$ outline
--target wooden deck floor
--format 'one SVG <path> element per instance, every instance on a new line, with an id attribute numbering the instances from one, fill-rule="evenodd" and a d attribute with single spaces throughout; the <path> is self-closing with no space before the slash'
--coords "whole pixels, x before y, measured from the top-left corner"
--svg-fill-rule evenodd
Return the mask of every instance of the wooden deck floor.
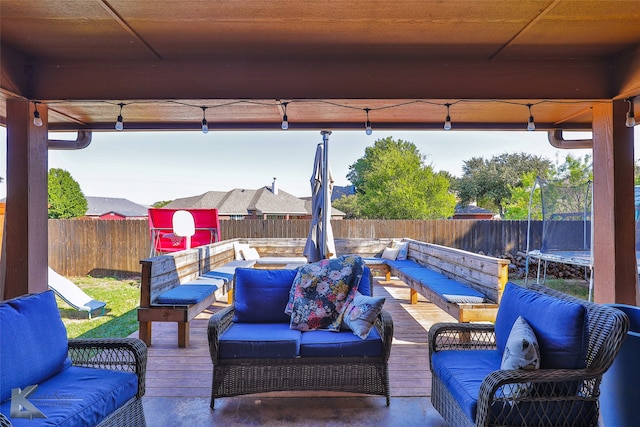
<path id="1" fill-rule="evenodd" d="M 388 281 L 376 280 L 374 295 L 386 297 L 384 308 L 391 313 L 394 321 L 394 336 L 389 364 L 391 397 L 431 397 L 431 375 L 428 362 L 428 330 L 432 324 L 443 321 L 456 321 L 451 317 L 421 296 L 415 305 L 409 304 L 409 289 L 403 282 L 395 280 Z M 177 348 L 177 327 L 175 323 L 153 323 L 152 345 L 149 349 L 145 397 L 183 397 L 210 398 L 212 367 L 208 347 L 206 331 L 208 319 L 215 311 L 227 305 L 223 302 L 217 302 L 191 322 L 190 339 L 190 346 L 186 348 Z"/>

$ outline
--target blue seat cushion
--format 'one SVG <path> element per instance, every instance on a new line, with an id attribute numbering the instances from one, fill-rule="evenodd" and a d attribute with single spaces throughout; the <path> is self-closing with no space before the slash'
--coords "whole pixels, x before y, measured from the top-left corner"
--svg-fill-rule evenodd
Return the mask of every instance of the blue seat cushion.
<path id="1" fill-rule="evenodd" d="M 502 354 L 496 350 L 448 350 L 434 353 L 431 358 L 433 374 L 439 377 L 470 420 L 475 421 L 480 386 L 485 377 L 492 372 L 500 369 Z"/>
<path id="2" fill-rule="evenodd" d="M 517 317 L 521 315 L 532 328 L 538 341 L 541 355 L 541 369 L 569 369 L 584 368 L 586 364 L 586 357 L 588 346 L 587 312 L 584 306 L 576 302 L 561 300 L 508 282 L 505 287 L 496 319 L 495 329 L 497 348 L 502 354 L 512 327 Z"/>
<path id="3" fill-rule="evenodd" d="M 289 269 L 267 269 L 237 268 L 235 281 L 234 322 L 239 323 L 289 323 L 291 317 L 283 312 L 289 300 L 289 293 L 297 271 Z"/>
<path id="4" fill-rule="evenodd" d="M 234 323 L 219 337 L 219 354 L 221 359 L 242 358 L 293 358 L 298 356 L 300 345 L 300 331 L 290 329 L 288 323 L 262 323 L 258 324 L 244 323 Z"/>
<path id="5" fill-rule="evenodd" d="M 350 331 L 342 331 L 338 332 L 330 331 L 308 331 L 302 333 L 300 352 L 300 357 L 380 357 L 382 353 L 382 340 L 377 330 L 373 328 L 366 339 L 359 338 Z"/>
<path id="6" fill-rule="evenodd" d="M 68 357 L 68 343 L 66 330 L 61 319 L 53 291 L 47 291 L 42 293 L 27 295 L 0 303 L 0 402 L 11 398 L 11 389 L 37 384 L 69 367 L 71 363 Z"/>
<path id="7" fill-rule="evenodd" d="M 211 285 L 216 286 L 216 290 L 228 282 L 225 279 L 219 278 L 199 276 L 194 280 L 187 282 L 182 283 L 182 285 Z"/>
<path id="8" fill-rule="evenodd" d="M 199 277 L 207 278 L 220 279 L 224 281 L 224 283 L 228 283 L 232 281 L 234 276 L 234 272 L 218 271 L 211 271 L 204 273 Z"/>
<path id="9" fill-rule="evenodd" d="M 37 383 L 37 388 L 27 399 L 48 418 L 44 420 L 47 426 L 93 426 L 99 423 L 108 415 L 123 405 L 137 394 L 138 381 L 135 373 L 72 366 L 45 381 Z M 41 425 L 34 422 L 38 419 L 31 420 L 27 418 L 9 418 L 14 427 Z M 0 411 L 6 415 L 10 414 L 11 401 L 9 400 L 1 404 Z M 25 383 L 20 386 L 24 387 L 31 384 Z"/>
<path id="10" fill-rule="evenodd" d="M 159 304 L 186 305 L 195 304 L 204 300 L 217 290 L 217 286 L 206 284 L 201 285 L 189 284 L 183 284 L 167 291 L 157 297 L 154 303 Z"/>
<path id="11" fill-rule="evenodd" d="M 414 261 L 410 260 L 386 260 L 387 265 L 391 267 L 399 270 L 403 268 L 417 268 L 422 267 L 420 264 Z"/>
<path id="12" fill-rule="evenodd" d="M 370 268 L 365 266 L 363 272 L 360 282 L 358 286 L 358 292 L 365 296 L 372 296 L 371 281 L 371 272 Z"/>

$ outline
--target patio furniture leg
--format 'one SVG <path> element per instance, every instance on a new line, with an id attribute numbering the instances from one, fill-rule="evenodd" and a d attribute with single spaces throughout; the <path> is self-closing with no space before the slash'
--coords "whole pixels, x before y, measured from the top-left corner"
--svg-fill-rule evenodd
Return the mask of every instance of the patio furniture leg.
<path id="1" fill-rule="evenodd" d="M 410 304 L 417 304 L 418 300 L 418 293 L 416 290 L 412 289 L 410 289 Z"/>
<path id="2" fill-rule="evenodd" d="M 139 330 L 139 338 L 148 346 L 152 345 L 151 344 L 151 339 L 152 323 L 150 322 L 139 322 L 140 325 Z"/>
<path id="3" fill-rule="evenodd" d="M 189 341 L 189 322 L 178 322 L 178 347 L 183 348 L 188 347 Z"/>

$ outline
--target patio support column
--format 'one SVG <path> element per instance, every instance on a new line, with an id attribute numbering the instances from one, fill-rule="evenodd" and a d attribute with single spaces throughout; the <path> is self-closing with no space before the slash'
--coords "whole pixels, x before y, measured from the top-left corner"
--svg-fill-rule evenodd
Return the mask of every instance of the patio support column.
<path id="1" fill-rule="evenodd" d="M 5 233 L 6 239 L 3 254 L 3 268 L 1 276 L 4 300 L 29 293 L 42 292 L 47 290 L 48 245 L 47 202 L 47 184 L 48 163 L 47 159 L 48 119 L 48 111 L 45 105 L 39 103 L 38 108 L 44 125 L 37 128 L 33 123 L 33 104 L 24 99 L 8 99 L 6 103 L 7 113 L 7 191 Z"/>
<path id="2" fill-rule="evenodd" d="M 636 305 L 637 273 L 635 245 L 634 198 L 634 144 L 633 129 L 625 127 L 625 115 L 628 105 L 623 99 L 605 104 L 596 104 L 593 109 L 593 138 L 594 208 L 594 300 L 598 303 L 616 303 Z"/>

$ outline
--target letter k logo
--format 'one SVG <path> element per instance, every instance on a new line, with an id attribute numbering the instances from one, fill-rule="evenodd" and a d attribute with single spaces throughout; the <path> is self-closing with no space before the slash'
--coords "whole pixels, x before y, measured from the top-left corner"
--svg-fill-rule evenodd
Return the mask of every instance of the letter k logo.
<path id="1" fill-rule="evenodd" d="M 24 388 L 24 390 L 17 388 L 12 389 L 10 412 L 10 416 L 13 418 L 26 418 L 30 419 L 37 418 L 47 418 L 44 414 L 30 402 L 26 399 L 37 389 L 38 385 L 32 385 Z"/>

